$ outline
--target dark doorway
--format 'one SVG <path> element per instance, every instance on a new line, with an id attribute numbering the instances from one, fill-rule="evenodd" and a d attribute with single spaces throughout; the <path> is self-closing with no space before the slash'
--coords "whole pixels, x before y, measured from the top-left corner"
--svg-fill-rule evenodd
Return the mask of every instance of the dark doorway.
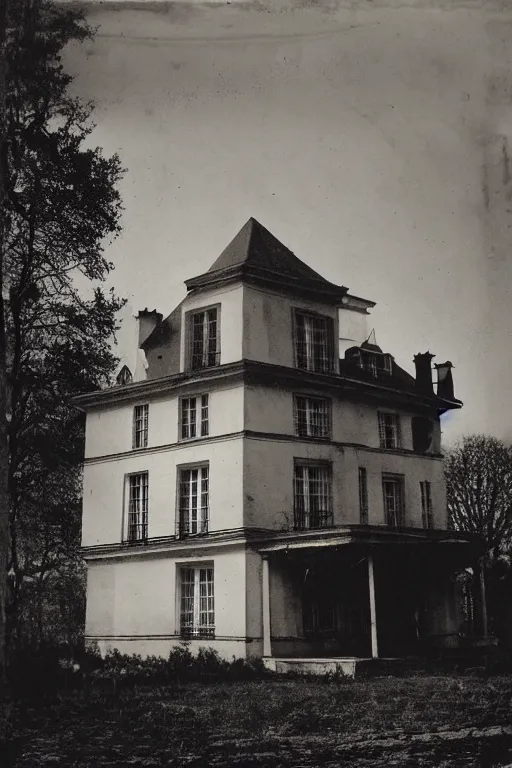
<path id="1" fill-rule="evenodd" d="M 368 579 L 366 557 L 341 557 L 337 557 L 308 563 L 304 571 L 303 596 L 303 613 L 304 633 L 315 649 L 315 654 L 319 656 L 353 656 L 368 657 L 370 652 L 369 610 Z"/>
<path id="2" fill-rule="evenodd" d="M 397 552 L 393 557 L 389 552 L 386 557 L 377 559 L 375 572 L 376 612 L 379 656 L 391 658 L 418 655 L 420 643 L 422 606 L 421 595 L 421 576 L 408 555 Z"/>

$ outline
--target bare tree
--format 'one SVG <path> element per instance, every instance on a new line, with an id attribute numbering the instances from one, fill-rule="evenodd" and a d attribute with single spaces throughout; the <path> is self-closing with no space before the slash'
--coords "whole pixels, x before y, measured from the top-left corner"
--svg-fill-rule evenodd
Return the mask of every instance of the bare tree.
<path id="1" fill-rule="evenodd" d="M 493 437 L 479 434 L 464 436 L 447 454 L 445 461 L 445 468 L 447 484 L 447 499 L 449 515 L 452 526 L 456 529 L 477 534 L 483 538 L 486 546 L 486 559 L 489 564 L 505 551 L 509 550 L 512 543 L 512 447 Z"/>
<path id="2" fill-rule="evenodd" d="M 6 353 L 6 336 L 4 306 L 5 287 L 3 277 L 3 249 L 0 245 L 0 688 L 4 688 L 6 671 L 5 650 L 7 593 L 7 564 L 10 546 L 9 529 L 9 518 L 10 512 L 8 487 L 9 467 L 8 434 L 7 416 L 8 408 L 8 395 Z M 0 0 L 0 244 L 3 240 L 3 234 L 5 227 L 5 216 L 4 203 L 6 188 L 6 140 L 7 132 L 6 109 L 6 77 L 7 61 L 6 48 L 7 6 L 8 0 Z"/>

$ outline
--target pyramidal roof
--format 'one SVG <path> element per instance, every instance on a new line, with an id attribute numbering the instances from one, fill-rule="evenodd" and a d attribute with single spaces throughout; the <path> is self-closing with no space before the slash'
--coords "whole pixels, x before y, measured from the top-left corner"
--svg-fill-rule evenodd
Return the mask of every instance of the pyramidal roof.
<path id="1" fill-rule="evenodd" d="M 251 217 L 216 260 L 207 272 L 185 282 L 188 289 L 204 287 L 236 279 L 243 279 L 248 282 L 279 286 L 280 290 L 312 294 L 338 301 L 347 293 L 348 289 L 331 283 L 298 258 L 259 222 Z"/>

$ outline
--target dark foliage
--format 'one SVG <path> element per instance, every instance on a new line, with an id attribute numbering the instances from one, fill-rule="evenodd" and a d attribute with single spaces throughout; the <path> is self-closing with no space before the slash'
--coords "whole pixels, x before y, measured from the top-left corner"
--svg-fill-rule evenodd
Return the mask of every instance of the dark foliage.
<path id="1" fill-rule="evenodd" d="M 104 258 L 104 246 L 120 232 L 121 201 L 116 186 L 122 173 L 117 155 L 109 158 L 91 144 L 91 106 L 70 95 L 71 76 L 62 68 L 61 53 L 65 45 L 92 37 L 82 10 L 56 5 L 47 0 L 12 0 L 8 7 L 6 114 L 7 128 L 2 154 L 5 187 L 2 239 L 2 277 L 7 350 L 10 526 L 10 642 L 36 645 L 50 637 L 73 642 L 83 619 L 83 569 L 79 551 L 81 473 L 84 436 L 84 418 L 70 403 L 76 393 L 97 389 L 108 382 L 116 364 L 110 345 L 116 329 L 116 313 L 123 303 L 112 292 L 101 289 L 113 266 Z"/>

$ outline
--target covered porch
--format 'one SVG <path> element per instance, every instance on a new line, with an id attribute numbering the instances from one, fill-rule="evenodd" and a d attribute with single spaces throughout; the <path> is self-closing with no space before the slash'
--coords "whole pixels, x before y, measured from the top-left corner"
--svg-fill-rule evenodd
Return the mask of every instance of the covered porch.
<path id="1" fill-rule="evenodd" d="M 384 661 L 427 658 L 458 649 L 461 620 L 458 601 L 456 573 L 474 562 L 479 553 L 479 542 L 472 538 L 448 531 L 427 531 L 421 530 L 395 531 L 358 526 L 344 531 L 306 532 L 293 539 L 269 542 L 259 549 L 263 560 L 263 655 L 266 666 L 277 671 L 341 671 L 345 674 L 354 674 L 363 661 Z"/>

